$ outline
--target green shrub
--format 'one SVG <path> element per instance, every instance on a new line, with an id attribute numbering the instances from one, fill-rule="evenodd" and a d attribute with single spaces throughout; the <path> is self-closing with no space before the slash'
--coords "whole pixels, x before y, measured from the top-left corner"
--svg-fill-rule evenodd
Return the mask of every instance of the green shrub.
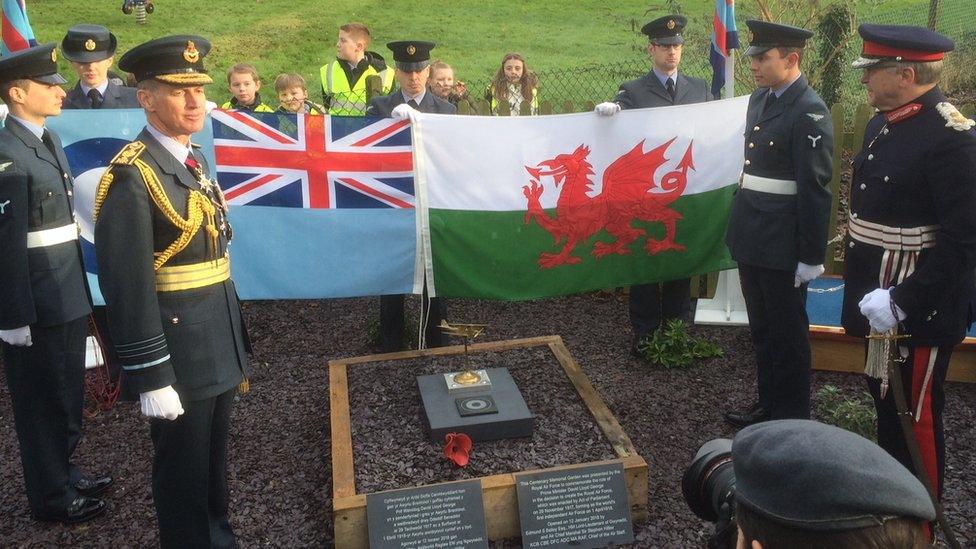
<path id="1" fill-rule="evenodd" d="M 860 435 L 877 443 L 876 432 L 877 415 L 870 395 L 862 394 L 851 398 L 834 385 L 826 384 L 817 391 L 815 407 L 821 420 L 825 423 L 836 426 Z"/>
<path id="2" fill-rule="evenodd" d="M 704 339 L 695 337 L 688 333 L 688 325 L 679 319 L 671 319 L 647 338 L 638 343 L 638 352 L 650 361 L 667 369 L 682 369 L 691 366 L 695 359 L 700 359 L 723 356 L 722 350 L 716 345 Z"/>

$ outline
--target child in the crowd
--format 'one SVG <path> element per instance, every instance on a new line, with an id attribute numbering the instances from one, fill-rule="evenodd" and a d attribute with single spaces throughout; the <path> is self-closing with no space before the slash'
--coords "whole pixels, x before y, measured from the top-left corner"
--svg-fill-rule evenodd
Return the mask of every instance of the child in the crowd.
<path id="1" fill-rule="evenodd" d="M 274 112 L 274 109 L 262 102 L 259 91 L 261 87 L 261 80 L 254 66 L 247 63 L 238 63 L 231 67 L 227 74 L 228 88 L 234 97 L 229 101 L 223 104 L 220 108 L 256 112 Z"/>
<path id="2" fill-rule="evenodd" d="M 280 104 L 278 112 L 319 115 L 325 113 L 325 108 L 313 102 L 308 100 L 306 81 L 301 75 L 294 73 L 282 73 L 275 79 L 275 88 Z"/>
<path id="3" fill-rule="evenodd" d="M 436 60 L 430 64 L 431 73 L 428 82 L 428 86 L 431 92 L 437 96 L 448 101 L 457 106 L 459 102 L 468 100 L 468 92 L 466 84 L 461 81 L 456 81 L 453 68 L 447 63 L 441 60 Z"/>
<path id="4" fill-rule="evenodd" d="M 384 96 L 391 91 L 394 81 L 394 69 L 388 66 L 381 55 L 368 49 L 371 43 L 371 35 L 369 30 L 364 24 L 353 22 L 340 26 L 336 46 L 336 58 L 320 68 L 323 103 L 329 110 L 328 114 L 335 115 L 360 116 L 365 114 L 367 98 L 366 80 L 373 75 L 378 76 L 383 84 L 381 92 Z"/>
<path id="5" fill-rule="evenodd" d="M 498 105 L 503 102 L 507 102 L 511 110 L 511 115 L 518 116 L 524 102 L 528 101 L 530 105 L 530 111 L 533 115 L 537 113 L 537 93 L 538 79 L 536 75 L 528 69 L 524 57 L 518 53 L 512 52 L 505 55 L 500 67 L 494 76 L 486 94 L 486 98 L 491 104 L 492 113 L 497 115 L 499 111 Z"/>

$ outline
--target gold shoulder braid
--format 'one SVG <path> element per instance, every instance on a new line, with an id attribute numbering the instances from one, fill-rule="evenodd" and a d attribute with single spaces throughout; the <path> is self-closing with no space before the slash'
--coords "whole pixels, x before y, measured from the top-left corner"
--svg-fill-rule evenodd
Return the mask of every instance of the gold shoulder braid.
<path id="1" fill-rule="evenodd" d="M 219 233 L 216 227 L 215 215 L 216 209 L 209 199 L 200 191 L 190 190 L 187 202 L 187 215 L 185 219 L 176 211 L 162 187 L 158 177 L 153 169 L 139 157 L 145 148 L 143 143 L 135 141 L 123 148 L 112 161 L 112 165 L 133 165 L 138 169 L 150 195 L 162 214 L 176 227 L 181 231 L 180 237 L 161 252 L 157 253 L 154 262 L 154 270 L 159 270 L 170 258 L 184 249 L 198 231 L 205 216 L 207 223 L 207 231 L 213 243 L 213 250 L 216 252 Z M 96 222 L 102 204 L 114 179 L 111 165 L 99 181 L 93 217 Z"/>
<path id="2" fill-rule="evenodd" d="M 93 223 L 97 221 L 101 207 L 106 197 L 114 178 L 112 171 L 112 166 L 117 165 L 131 165 L 145 149 L 145 144 L 139 141 L 134 141 L 123 147 L 110 162 L 109 168 L 104 173 L 97 186 L 95 202 L 93 210 Z"/>

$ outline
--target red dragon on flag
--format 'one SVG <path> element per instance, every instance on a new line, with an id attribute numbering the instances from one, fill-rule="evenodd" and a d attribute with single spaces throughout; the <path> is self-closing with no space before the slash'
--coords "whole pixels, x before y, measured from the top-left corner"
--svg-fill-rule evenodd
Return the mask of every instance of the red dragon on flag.
<path id="1" fill-rule="evenodd" d="M 560 154 L 533 167 L 525 166 L 531 178 L 529 185 L 523 186 L 528 208 L 525 217 L 526 225 L 533 220 L 553 237 L 555 245 L 566 242 L 558 253 L 541 252 L 538 261 L 539 268 L 547 269 L 566 264 L 579 264 L 583 259 L 570 254 L 578 244 L 602 230 L 617 238 L 610 242 L 597 241 L 593 246 L 592 255 L 598 259 L 611 254 L 625 255 L 630 253 L 629 245 L 640 237 L 645 237 L 644 249 L 651 256 L 670 249 L 682 253 L 686 247 L 675 242 L 676 224 L 683 216 L 668 206 L 682 195 L 687 184 L 687 171 L 694 168 L 691 142 L 675 169 L 665 174 L 658 183 L 654 181 L 654 172 L 667 161 L 664 154 L 676 138 L 672 139 L 645 153 L 643 139 L 631 150 L 611 163 L 603 173 L 601 194 L 591 197 L 593 168 L 587 160 L 590 150 L 584 143 L 568 154 Z M 543 176 L 552 176 L 556 187 L 562 186 L 556 205 L 554 217 L 548 215 L 539 202 L 544 189 L 540 182 Z M 662 223 L 665 229 L 665 239 L 659 240 L 648 237 L 644 229 L 632 226 L 635 220 Z"/>

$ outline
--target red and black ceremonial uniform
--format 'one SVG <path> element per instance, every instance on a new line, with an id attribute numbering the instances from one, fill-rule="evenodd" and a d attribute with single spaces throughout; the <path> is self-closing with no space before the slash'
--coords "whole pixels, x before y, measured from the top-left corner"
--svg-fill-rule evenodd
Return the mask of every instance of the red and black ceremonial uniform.
<path id="1" fill-rule="evenodd" d="M 854 159 L 845 261 L 845 291 L 841 321 L 848 335 L 859 337 L 870 335 L 869 321 L 860 313 L 859 302 L 870 291 L 890 288 L 891 301 L 907 315 L 898 326 L 898 334 L 910 336 L 900 342 L 901 362 L 900 373 L 926 473 L 937 493 L 941 494 L 945 463 L 944 429 L 942 415 L 945 402 L 943 387 L 954 345 L 962 341 L 972 320 L 976 261 L 976 132 L 973 121 L 961 115 L 936 86 L 907 104 L 875 115 L 866 127 L 863 148 Z M 885 63 L 939 61 L 955 46 L 951 40 L 933 31 L 916 27 L 864 24 L 857 29 L 864 40 L 862 55 L 852 66 L 865 69 Z M 869 376 L 867 381 L 878 411 L 878 443 L 908 468 L 914 470 L 890 389 L 883 395 L 881 381 Z"/>
<path id="2" fill-rule="evenodd" d="M 976 131 L 947 128 L 947 119 L 938 109 L 952 109 L 938 86 L 907 105 L 885 113 L 878 113 L 868 124 L 862 151 L 854 158 L 845 264 L 845 288 L 842 323 L 848 336 L 866 337 L 870 326 L 857 305 L 864 295 L 878 288 L 892 288 L 892 299 L 907 315 L 898 332 L 910 335 L 902 351 L 908 357 L 901 371 L 927 471 L 937 489 L 941 489 L 944 464 L 943 387 L 953 346 L 962 341 L 972 320 L 976 259 Z M 869 386 L 878 406 L 878 442 L 908 467 L 912 468 L 891 394 L 881 399 L 879 381 L 869 378 Z"/>

